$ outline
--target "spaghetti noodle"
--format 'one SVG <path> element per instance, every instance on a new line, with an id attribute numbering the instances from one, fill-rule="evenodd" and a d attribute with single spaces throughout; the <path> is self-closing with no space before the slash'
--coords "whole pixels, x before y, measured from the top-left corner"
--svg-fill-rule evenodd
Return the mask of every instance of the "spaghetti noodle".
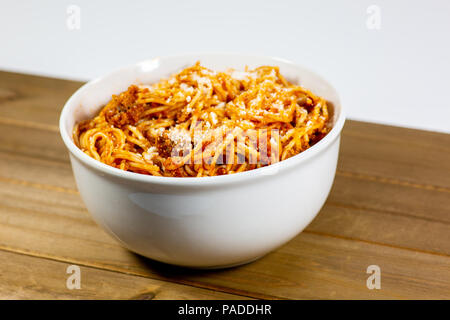
<path id="1" fill-rule="evenodd" d="M 307 149 L 329 132 L 327 102 L 301 86 L 289 83 L 280 73 L 278 67 L 264 66 L 251 70 L 239 71 L 231 69 L 217 73 L 197 63 L 170 77 L 152 85 L 131 85 L 126 91 L 112 97 L 95 118 L 79 122 L 74 128 L 73 137 L 75 144 L 89 156 L 108 165 L 124 170 L 157 176 L 178 177 L 197 177 L 230 174 L 262 167 L 293 156 Z"/>

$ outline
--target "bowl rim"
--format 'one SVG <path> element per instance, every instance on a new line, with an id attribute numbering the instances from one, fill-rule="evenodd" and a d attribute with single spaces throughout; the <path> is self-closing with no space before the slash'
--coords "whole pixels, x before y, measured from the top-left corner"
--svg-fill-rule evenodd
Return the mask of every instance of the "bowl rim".
<path id="1" fill-rule="evenodd" d="M 99 171 L 107 175 L 131 181 L 145 183 L 161 185 L 168 185 L 187 186 L 236 183 L 236 182 L 252 180 L 259 177 L 269 177 L 273 175 L 277 175 L 281 172 L 305 162 L 320 153 L 334 142 L 339 137 L 345 122 L 345 114 L 342 105 L 342 101 L 336 89 L 323 77 L 318 73 L 301 65 L 285 59 L 271 56 L 244 54 L 221 52 L 205 52 L 201 53 L 190 53 L 171 55 L 167 55 L 143 60 L 139 62 L 118 68 L 104 75 L 95 78 L 87 82 L 75 91 L 66 102 L 60 114 L 59 123 L 59 132 L 66 147 L 75 158 L 92 169 Z M 68 116 L 70 106 L 79 93 L 91 84 L 99 82 L 112 75 L 160 59 L 175 58 L 179 58 L 191 56 L 200 56 L 209 56 L 218 55 L 225 56 L 268 59 L 292 66 L 298 67 L 313 74 L 333 90 L 339 102 L 339 113 L 337 118 L 329 133 L 318 142 L 306 150 L 296 155 L 289 158 L 267 166 L 247 171 L 236 173 L 217 176 L 197 177 L 163 177 L 143 174 L 126 171 L 105 164 L 89 156 L 83 152 L 77 147 L 66 129 L 65 120 Z"/>

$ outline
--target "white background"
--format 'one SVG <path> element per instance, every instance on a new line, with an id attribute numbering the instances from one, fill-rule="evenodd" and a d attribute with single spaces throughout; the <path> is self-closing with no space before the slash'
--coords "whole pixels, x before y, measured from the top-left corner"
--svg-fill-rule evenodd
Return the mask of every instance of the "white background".
<path id="1" fill-rule="evenodd" d="M 450 132 L 450 4 L 449 0 L 409 1 L 392 0 L 316 1 L 253 1 L 237 0 L 215 1 L 79 1 L 0 1 L 0 69 L 39 74 L 72 79 L 88 80 L 122 66 L 155 56 L 188 52 L 211 51 L 226 51 L 276 56 L 291 60 L 318 72 L 331 81 L 341 94 L 349 118 L 381 123 L 446 132 Z M 67 26 L 67 7 L 73 3 L 81 9 L 81 30 L 70 30 Z M 369 5 L 377 5 L 381 10 L 381 30 L 367 29 L 366 22 L 370 15 L 366 12 Z"/>

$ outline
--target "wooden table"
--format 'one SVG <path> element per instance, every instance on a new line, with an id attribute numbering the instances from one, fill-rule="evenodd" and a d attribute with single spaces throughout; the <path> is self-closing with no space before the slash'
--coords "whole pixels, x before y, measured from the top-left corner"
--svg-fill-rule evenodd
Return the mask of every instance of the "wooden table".
<path id="1" fill-rule="evenodd" d="M 246 298 L 290 299 L 373 299 L 450 298 L 450 135 L 351 121 L 345 125 L 337 174 L 333 189 L 322 211 L 306 230 L 286 245 L 256 262 L 237 268 L 215 271 L 196 271 L 164 265 L 138 256 L 126 250 L 95 224 L 83 205 L 75 185 L 67 153 L 58 133 L 58 117 L 64 102 L 82 84 L 78 82 L 4 72 L 0 72 L 0 298 L 113 299 L 241 299 Z M 66 288 L 67 267 L 74 264 L 81 267 L 81 290 L 70 290 Z M 369 290 L 366 285 L 368 265 L 378 265 L 381 270 L 381 289 Z"/>

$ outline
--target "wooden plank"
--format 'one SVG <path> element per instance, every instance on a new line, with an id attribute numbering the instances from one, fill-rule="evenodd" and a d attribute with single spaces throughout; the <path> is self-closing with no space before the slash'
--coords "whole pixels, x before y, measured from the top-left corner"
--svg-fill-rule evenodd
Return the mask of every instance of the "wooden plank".
<path id="1" fill-rule="evenodd" d="M 303 233 L 288 244 L 257 262 L 235 269 L 215 271 L 194 271 L 163 265 L 135 255 L 123 248 L 95 225 L 87 214 L 77 204 L 77 195 L 47 190 L 43 190 L 23 185 L 8 184 L 9 190 L 1 184 L 0 229 L 0 248 L 41 256 L 72 263 L 147 277 L 166 280 L 260 298 L 295 298 L 299 299 L 314 298 L 445 298 L 450 284 L 450 260 L 448 256 L 404 249 L 372 243 L 368 241 L 357 241 L 349 236 L 331 236 L 320 232 L 320 220 L 318 219 L 309 231 Z M 369 264 L 379 264 L 387 273 L 383 280 L 383 290 L 374 292 L 365 287 L 366 269 Z M 357 225 L 344 226 L 344 230 L 362 230 L 366 230 L 357 226 L 362 222 L 356 221 Z M 404 281 L 405 273 L 412 283 Z M 48 203 L 48 199 L 53 199 L 53 203 Z M 433 283 L 433 288 L 429 287 L 428 283 Z M 324 222 L 328 229 L 330 223 Z M 401 237 L 393 238 L 399 242 Z M 331 215 L 325 214 L 328 220 Z"/>
<path id="2" fill-rule="evenodd" d="M 359 239 L 410 248 L 446 254 L 450 254 L 450 197 L 444 192 L 437 192 L 399 185 L 384 184 L 374 181 L 349 177 L 341 174 L 337 177 L 329 198 L 322 212 L 312 226 L 320 226 L 320 230 L 314 230 L 333 235 L 351 236 Z M 67 163 L 37 159 L 0 152 L 0 180 L 7 183 L 22 184 L 40 189 L 78 195 L 72 175 L 70 167 Z M 72 206 L 77 206 L 79 210 L 84 211 L 84 207 L 77 195 L 72 200 Z M 17 202 L 24 197 L 22 192 L 18 191 Z M 5 201 L 15 198 L 13 194 L 8 194 Z M 39 196 L 40 201 L 45 201 L 49 196 Z M 51 203 L 43 204 L 43 208 L 49 207 Z M 25 195 L 30 195 L 34 192 L 27 191 Z M 430 233 L 431 228 L 436 231 Z M 370 226 L 372 231 L 368 230 Z"/>
<path id="3" fill-rule="evenodd" d="M 255 263 L 236 269 L 217 271 L 192 271 L 167 266 L 137 256 L 124 249 L 96 226 L 87 214 L 76 190 L 65 149 L 57 131 L 57 120 L 61 104 L 81 83 L 6 73 L 0 73 L 0 248 L 61 261 L 151 278 L 160 279 L 261 298 L 447 298 L 449 289 L 449 234 L 450 192 L 448 175 L 443 174 L 447 168 L 449 135 L 445 135 L 348 121 L 344 130 L 341 154 L 336 181 L 328 201 L 319 216 L 307 230 L 287 245 Z M 383 290 L 372 291 L 365 288 L 365 268 L 370 264 L 381 265 L 383 274 Z"/>
<path id="4" fill-rule="evenodd" d="M 74 178 L 72 172 L 70 164 L 67 160 L 64 162 L 20 155 L 16 153 L 0 151 L 0 179 L 6 179 L 19 180 L 30 183 L 46 186 L 49 188 L 61 188 L 70 193 L 78 193 Z"/>
<path id="5" fill-rule="evenodd" d="M 30 126 L 20 126 L 13 124 L 0 121 L 0 151 L 8 152 L 16 154 L 25 155 L 34 158 L 68 162 L 68 155 L 59 133 L 47 130 L 40 130 Z"/>
<path id="6" fill-rule="evenodd" d="M 34 76 L 8 72 L 0 72 L 0 123 L 3 118 L 14 120 L 27 123 L 37 123 L 46 125 L 50 128 L 57 128 L 59 114 L 66 101 L 82 84 L 81 82 L 56 79 L 46 77 Z"/>
<path id="7" fill-rule="evenodd" d="M 329 200 L 319 215 L 308 229 L 332 235 L 350 237 L 362 240 L 408 248 L 450 255 L 450 223 L 425 217 L 416 217 L 409 214 L 405 216 L 399 212 L 392 212 L 385 210 L 361 209 L 357 206 L 350 206 L 337 201 Z M 5 158 L 0 155 L 0 169 L 3 163 L 9 163 L 18 164 L 20 169 L 8 171 L 8 178 L 1 178 L 7 174 L 0 171 L 0 180 L 1 184 L 0 199 L 4 206 L 30 210 L 39 210 L 44 213 L 50 212 L 67 214 L 73 211 L 73 217 L 83 216 L 87 221 L 91 221 L 75 189 L 65 184 L 61 178 L 61 187 L 42 184 L 42 180 L 49 179 L 56 183 L 59 174 L 52 176 L 50 168 L 41 167 L 17 157 Z M 23 181 L 18 175 L 10 174 L 15 172 L 21 172 L 30 179 Z M 334 195 L 334 188 L 330 198 L 339 200 L 339 196 Z M 25 218 L 23 222 L 30 221 L 34 226 L 38 223 Z M 73 181 L 69 172 L 67 176 L 67 181 Z M 26 163 L 31 170 L 23 170 Z M 344 183 L 348 186 L 352 181 Z"/>
<path id="8" fill-rule="evenodd" d="M 387 299 L 414 299 L 427 298 L 443 299 L 450 298 L 448 289 L 450 284 L 448 257 L 432 255 L 337 238 L 323 236 L 310 233 L 304 233 L 289 244 L 254 263 L 238 268 L 216 271 L 196 271 L 163 265 L 134 255 L 123 261 L 114 249 L 102 250 L 111 252 L 110 260 L 100 261 L 95 257 L 89 256 L 98 253 L 82 244 L 78 250 L 77 243 L 73 241 L 70 247 L 61 248 L 48 237 L 42 234 L 37 237 L 33 230 L 20 230 L 11 234 L 21 236 L 20 243 L 27 237 L 31 240 L 26 246 L 28 250 L 41 250 L 40 255 L 47 256 L 46 250 L 64 250 L 66 256 L 58 254 L 59 260 L 80 265 L 111 269 L 112 264 L 115 271 L 151 278 L 167 280 L 216 290 L 220 290 L 262 298 L 327 299 L 331 298 L 354 299 L 380 298 Z M 367 290 L 366 285 L 366 268 L 373 264 L 380 266 L 382 271 L 382 290 Z M 56 241 L 63 240 L 65 245 L 70 244 L 65 237 L 56 237 Z M 90 251 L 81 251 L 87 247 Z M 2 227 L 2 233 L 6 230 Z"/>
<path id="9" fill-rule="evenodd" d="M 364 210 L 328 202 L 306 230 L 334 236 L 392 246 L 424 252 L 442 254 L 450 257 L 450 224 L 422 219 L 418 219 L 384 211 Z"/>
<path id="10" fill-rule="evenodd" d="M 425 219 L 444 222 L 446 223 L 450 222 L 450 192 L 444 191 L 439 191 L 430 189 L 418 188 L 398 183 L 383 182 L 378 179 L 372 179 L 369 177 L 364 177 L 358 178 L 358 176 L 340 172 L 336 177 L 332 191 L 329 196 L 328 201 L 362 209 L 366 209 L 401 215 L 405 216 L 418 217 Z"/>
<path id="11" fill-rule="evenodd" d="M 339 169 L 344 171 L 376 176 L 405 181 L 421 185 L 443 187 L 450 191 L 450 134 L 446 134 L 424 131 L 353 121 L 347 121 L 343 134 L 339 165 Z"/>
<path id="12" fill-rule="evenodd" d="M 0 250 L 0 295 L 0 300 L 19 299 L 147 299 L 159 300 L 166 299 L 247 299 L 249 298 L 199 288 L 146 278 L 81 266 L 80 271 L 80 282 L 81 288 L 68 290 L 66 282 L 70 274 L 66 274 L 69 264 Z"/>

